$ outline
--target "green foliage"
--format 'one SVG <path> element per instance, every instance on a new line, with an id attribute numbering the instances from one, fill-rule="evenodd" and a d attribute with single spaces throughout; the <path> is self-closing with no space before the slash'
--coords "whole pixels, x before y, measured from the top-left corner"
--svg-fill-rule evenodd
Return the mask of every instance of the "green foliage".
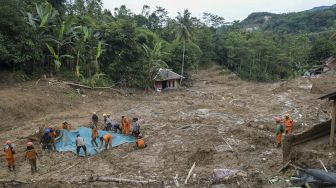
<path id="1" fill-rule="evenodd" d="M 81 82 L 81 84 L 87 85 L 91 87 L 108 87 L 114 85 L 113 81 L 108 77 L 104 74 L 95 74 L 91 77 L 82 79 Z"/>
<path id="2" fill-rule="evenodd" d="M 30 78 L 25 72 L 20 70 L 21 71 L 16 71 L 14 74 L 14 79 L 19 82 L 27 81 L 31 79 Z"/>
<path id="3" fill-rule="evenodd" d="M 248 80 L 267 81 L 290 78 L 298 75 L 311 66 L 332 55 L 336 55 L 336 44 L 331 36 L 335 36 L 335 8 L 324 8 L 301 12 L 281 15 L 266 13 L 254 13 L 242 22 L 236 21 L 230 26 L 223 26 L 225 18 L 209 13 L 204 13 L 203 22 L 192 16 L 189 11 L 185 10 L 174 19 L 168 17 L 168 12 L 161 6 L 152 11 L 149 6 L 145 5 L 141 14 L 135 14 L 125 6 L 118 7 L 114 12 L 102 9 L 102 0 L 78 0 L 71 2 L 63 0 L 33 0 L 29 1 L 13 0 L 2 0 L 0 7 L 0 68 L 19 72 L 18 78 L 22 81 L 28 79 L 24 75 L 38 77 L 38 74 L 54 73 L 61 78 L 75 80 L 90 86 L 109 86 L 115 84 L 122 87 L 131 87 L 152 88 L 153 80 L 159 68 L 170 68 L 189 79 L 192 71 L 218 63 L 225 69 L 235 72 L 241 77 Z M 308 34 L 304 32 L 321 32 Z M 252 28 L 248 32 L 245 28 Z M 221 73 L 226 74 L 227 70 Z"/>
<path id="4" fill-rule="evenodd" d="M 66 92 L 66 95 L 69 100 L 70 103 L 74 103 L 77 98 L 77 94 L 78 95 L 74 90 L 69 90 L 71 91 Z"/>

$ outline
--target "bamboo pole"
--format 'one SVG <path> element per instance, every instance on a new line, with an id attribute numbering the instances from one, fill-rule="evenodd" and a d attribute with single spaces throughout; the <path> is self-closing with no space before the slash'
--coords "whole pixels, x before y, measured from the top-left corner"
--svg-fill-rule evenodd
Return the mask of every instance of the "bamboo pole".
<path id="1" fill-rule="evenodd" d="M 330 146 L 333 146 L 334 144 L 335 127 L 336 125 L 335 120 L 336 122 L 336 100 L 333 100 L 332 111 L 332 121 L 331 125 L 330 140 Z"/>

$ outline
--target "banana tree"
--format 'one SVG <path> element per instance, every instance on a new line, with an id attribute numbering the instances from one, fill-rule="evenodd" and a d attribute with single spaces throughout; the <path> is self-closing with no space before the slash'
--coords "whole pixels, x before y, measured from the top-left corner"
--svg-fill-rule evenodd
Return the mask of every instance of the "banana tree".
<path id="1" fill-rule="evenodd" d="M 145 81 L 148 87 L 151 87 L 154 83 L 154 78 L 160 68 L 164 68 L 168 67 L 168 66 L 165 61 L 164 61 L 161 59 L 164 54 L 161 51 L 162 47 L 162 43 L 158 41 L 152 49 L 147 46 L 148 45 L 143 45 L 143 49 L 144 49 L 147 59 L 147 60 L 144 65 L 144 71 L 146 74 L 146 81 Z"/>
<path id="2" fill-rule="evenodd" d="M 61 61 L 62 63 L 62 59 L 68 58 L 73 59 L 73 56 L 67 54 L 59 55 L 60 54 L 56 52 L 52 46 L 46 43 L 46 45 L 51 54 L 53 55 L 55 68 L 56 70 L 60 70 L 58 69 L 60 68 L 62 64 Z"/>

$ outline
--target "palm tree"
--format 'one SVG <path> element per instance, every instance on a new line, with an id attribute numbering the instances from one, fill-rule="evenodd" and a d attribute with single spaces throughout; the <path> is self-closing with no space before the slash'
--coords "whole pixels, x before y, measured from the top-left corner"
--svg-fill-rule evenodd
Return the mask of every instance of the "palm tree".
<path id="1" fill-rule="evenodd" d="M 175 30 L 176 39 L 179 41 L 183 42 L 182 62 L 181 71 L 181 78 L 180 83 L 182 83 L 182 82 L 184 71 L 185 54 L 186 42 L 190 40 L 191 38 L 191 30 L 192 22 L 190 16 L 190 12 L 186 9 L 183 14 L 183 16 L 179 11 L 177 18 L 177 27 Z"/>

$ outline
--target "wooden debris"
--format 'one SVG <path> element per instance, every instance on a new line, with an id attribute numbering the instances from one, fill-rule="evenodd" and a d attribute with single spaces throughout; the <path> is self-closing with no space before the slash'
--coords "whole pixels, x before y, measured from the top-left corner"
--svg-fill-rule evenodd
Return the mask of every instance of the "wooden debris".
<path id="1" fill-rule="evenodd" d="M 227 145 L 229 146 L 232 151 L 234 151 L 234 150 L 231 146 L 222 135 L 222 138 Z"/>
<path id="2" fill-rule="evenodd" d="M 321 159 L 319 159 L 319 161 L 323 167 L 326 172 L 328 172 L 328 171 Z"/>
<path id="3" fill-rule="evenodd" d="M 279 173 L 288 167 L 291 162 L 291 160 L 289 160 L 286 164 L 281 167 L 278 172 Z"/>
<path id="4" fill-rule="evenodd" d="M 178 180 L 178 175 L 177 173 L 175 177 L 173 177 L 174 182 L 176 186 L 176 187 L 180 187 Z"/>
<path id="5" fill-rule="evenodd" d="M 195 161 L 194 163 L 189 171 L 189 172 L 185 180 L 184 184 L 188 184 L 187 183 L 190 177 L 192 172 L 194 169 L 196 165 Z"/>
<path id="6" fill-rule="evenodd" d="M 40 80 L 39 78 L 34 85 L 34 87 L 36 87 Z"/>
<path id="7" fill-rule="evenodd" d="M 80 161 L 78 162 L 73 165 L 72 165 L 65 169 L 60 172 L 62 173 L 72 168 L 80 163 Z"/>
<path id="8" fill-rule="evenodd" d="M 82 88 L 88 89 L 92 89 L 94 88 L 85 85 L 77 84 L 69 82 L 66 82 L 66 84 L 70 86 Z"/>
<path id="9" fill-rule="evenodd" d="M 250 185 L 244 177 L 242 177 L 242 178 L 246 184 L 247 184 L 249 188 L 251 188 L 251 186 Z"/>
<path id="10" fill-rule="evenodd" d="M 139 180 L 125 179 L 121 178 L 105 177 L 90 177 L 89 181 L 92 182 L 98 181 L 101 182 L 114 182 L 121 183 L 119 182 L 134 183 L 147 184 L 151 183 L 155 183 L 157 181 L 153 180 L 146 180 L 148 181 L 142 180 L 144 181 Z"/>
<path id="11" fill-rule="evenodd" d="M 0 183 L 15 183 L 22 184 L 26 184 L 27 182 L 16 180 L 2 179 L 0 179 Z"/>

